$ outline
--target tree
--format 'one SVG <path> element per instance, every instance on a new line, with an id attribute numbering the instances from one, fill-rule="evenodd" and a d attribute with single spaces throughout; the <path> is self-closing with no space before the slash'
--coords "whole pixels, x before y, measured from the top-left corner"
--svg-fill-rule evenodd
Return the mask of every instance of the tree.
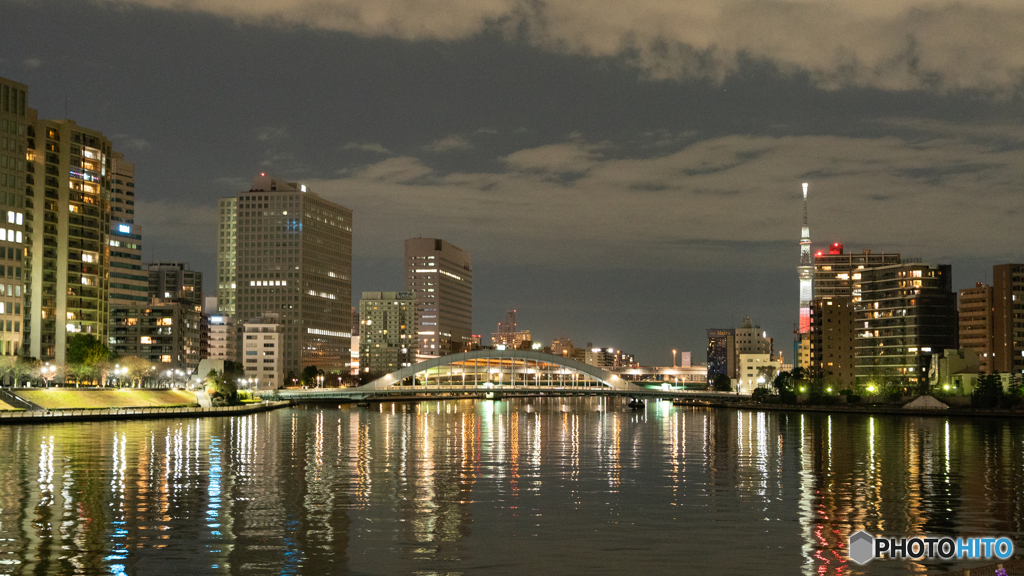
<path id="1" fill-rule="evenodd" d="M 66 360 L 68 364 L 83 364 L 91 367 L 101 362 L 108 360 L 110 356 L 110 352 L 106 345 L 102 344 L 97 338 L 90 334 L 76 333 L 68 339 Z"/>
<path id="2" fill-rule="evenodd" d="M 315 384 L 315 381 L 318 374 L 318 367 L 310 365 L 303 368 L 303 369 L 300 375 L 300 380 L 303 386 L 311 386 Z"/>
<path id="3" fill-rule="evenodd" d="M 972 394 L 971 402 L 972 406 L 980 408 L 993 408 L 999 405 L 1003 397 L 1002 380 L 998 373 L 986 375 L 981 375 Z"/>
<path id="4" fill-rule="evenodd" d="M 777 369 L 773 366 L 762 366 L 757 369 L 758 377 L 758 388 L 766 388 L 773 385 L 777 373 Z"/>
<path id="5" fill-rule="evenodd" d="M 778 373 L 772 381 L 772 385 L 780 395 L 784 391 L 791 389 L 793 380 L 791 373 L 786 371 Z"/>
<path id="6" fill-rule="evenodd" d="M 728 392 L 732 390 L 731 379 L 723 374 L 716 374 L 713 380 L 712 385 L 714 390 Z"/>
<path id="7" fill-rule="evenodd" d="M 232 404 L 236 402 L 237 398 L 237 388 L 234 378 L 225 378 L 224 373 L 219 373 L 215 370 L 210 370 L 205 379 L 208 388 L 212 389 L 211 399 L 217 399 L 221 400 L 216 405 Z"/>

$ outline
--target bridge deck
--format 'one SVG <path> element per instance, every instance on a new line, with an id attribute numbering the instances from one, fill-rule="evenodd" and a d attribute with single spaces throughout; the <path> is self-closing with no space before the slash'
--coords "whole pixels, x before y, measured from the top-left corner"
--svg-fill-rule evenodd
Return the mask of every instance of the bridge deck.
<path id="1" fill-rule="evenodd" d="M 491 387 L 471 386 L 419 386 L 398 386 L 370 391 L 352 388 L 294 389 L 282 389 L 275 392 L 278 399 L 301 402 L 381 400 L 417 397 L 426 398 L 456 396 L 464 397 L 469 396 L 484 398 L 490 396 L 504 397 L 513 396 L 615 396 L 635 398 L 671 398 L 713 399 L 721 401 L 744 399 L 748 396 L 725 392 L 672 390 L 660 389 L 621 390 L 602 386 L 584 387 L 512 386 L 495 386 Z"/>

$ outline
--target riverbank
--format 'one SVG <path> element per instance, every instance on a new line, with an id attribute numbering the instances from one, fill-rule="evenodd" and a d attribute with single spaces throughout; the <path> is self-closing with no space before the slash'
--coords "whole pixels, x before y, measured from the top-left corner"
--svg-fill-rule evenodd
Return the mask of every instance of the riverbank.
<path id="1" fill-rule="evenodd" d="M 7 411 L 0 412 L 0 424 L 22 424 L 124 420 L 226 416 L 242 415 L 268 411 L 293 405 L 290 401 L 269 401 L 242 405 L 210 408 L 194 407 L 136 408 L 41 410 Z"/>
<path id="2" fill-rule="evenodd" d="M 847 404 L 822 405 L 759 403 L 739 400 L 732 402 L 708 401 L 692 401 L 674 404 L 683 406 L 729 408 L 742 410 L 829 413 L 884 415 L 928 416 L 946 417 L 950 416 L 967 417 L 981 417 L 1024 418 L 1024 409 L 982 409 L 952 406 L 946 409 L 906 408 L 900 405 L 869 405 Z"/>

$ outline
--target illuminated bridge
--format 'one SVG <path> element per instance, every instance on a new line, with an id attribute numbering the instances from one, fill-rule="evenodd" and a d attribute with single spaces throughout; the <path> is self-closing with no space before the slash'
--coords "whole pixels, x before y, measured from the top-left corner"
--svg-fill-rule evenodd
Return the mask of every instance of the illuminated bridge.
<path id="1" fill-rule="evenodd" d="M 664 397 L 685 395 L 682 391 L 663 389 L 650 389 L 636 385 L 611 372 L 567 358 L 535 351 L 509 350 L 479 350 L 434 358 L 399 370 L 359 387 L 334 389 L 280 390 L 276 396 L 281 399 L 306 400 L 344 400 L 385 399 L 390 397 L 413 396 L 479 395 L 489 397 L 523 394 L 576 395 L 585 394 L 617 395 L 632 397 L 659 396 Z M 720 397 L 722 395 L 709 392 L 708 396 Z M 688 392 L 686 396 L 701 395 Z"/>

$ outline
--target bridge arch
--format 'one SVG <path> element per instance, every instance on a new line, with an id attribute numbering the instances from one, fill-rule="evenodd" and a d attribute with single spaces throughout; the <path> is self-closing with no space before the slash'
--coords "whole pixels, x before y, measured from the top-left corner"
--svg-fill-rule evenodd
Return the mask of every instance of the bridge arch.
<path id="1" fill-rule="evenodd" d="M 572 359 L 536 351 L 510 350 L 477 350 L 433 358 L 399 370 L 356 388 L 352 392 L 380 392 L 392 390 L 415 390 L 414 386 L 445 386 L 457 388 L 497 388 L 501 389 L 534 388 L 608 388 L 624 391 L 637 391 L 643 389 L 605 370 Z"/>

